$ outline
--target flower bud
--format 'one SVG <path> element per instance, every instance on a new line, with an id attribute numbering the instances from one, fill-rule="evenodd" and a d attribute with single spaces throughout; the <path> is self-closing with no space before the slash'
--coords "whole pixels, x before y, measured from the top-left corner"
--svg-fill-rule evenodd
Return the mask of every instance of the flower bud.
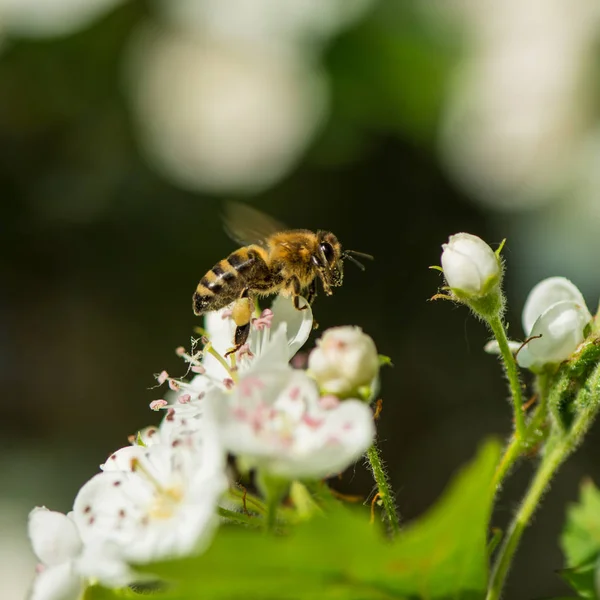
<path id="1" fill-rule="evenodd" d="M 517 359 L 520 366 L 536 371 L 549 364 L 559 363 L 570 357 L 584 340 L 584 330 L 591 321 L 592 317 L 578 288 L 567 279 L 560 277 L 553 277 L 542 281 L 531 290 L 523 309 L 523 327 L 526 334 L 530 339 L 518 354 Z"/>
<path id="2" fill-rule="evenodd" d="M 328 329 L 321 338 L 317 340 L 317 347 L 309 354 L 308 367 L 311 374 L 315 379 L 324 393 L 339 396 L 347 396 L 357 392 L 361 388 L 370 387 L 377 376 L 379 369 L 379 359 L 376 347 L 372 338 L 364 333 L 360 327 L 352 326 L 344 326 Z"/>
<path id="3" fill-rule="evenodd" d="M 500 282 L 501 270 L 500 261 L 490 246 L 477 236 L 466 233 L 460 233 L 450 236 L 448 243 L 442 245 L 443 251 L 441 259 L 443 271 L 447 284 L 459 298 L 480 297 L 490 292 Z"/>

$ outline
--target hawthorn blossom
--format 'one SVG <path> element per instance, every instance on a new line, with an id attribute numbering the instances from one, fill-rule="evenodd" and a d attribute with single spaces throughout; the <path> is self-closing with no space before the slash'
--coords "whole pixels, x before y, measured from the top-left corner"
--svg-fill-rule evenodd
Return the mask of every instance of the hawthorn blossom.
<path id="1" fill-rule="evenodd" d="M 194 367 L 201 367 L 201 372 L 190 381 L 176 380 L 177 396 L 170 395 L 172 403 L 164 401 L 153 401 L 150 408 L 174 411 L 177 416 L 171 420 L 171 429 L 177 429 L 177 421 L 185 414 L 188 420 L 199 419 L 203 409 L 203 398 L 219 389 L 232 389 L 238 375 L 249 371 L 258 372 L 267 369 L 287 368 L 290 360 L 307 340 L 312 330 L 313 318 L 310 306 L 303 310 L 296 310 L 290 298 L 278 295 L 272 304 L 271 309 L 267 309 L 253 318 L 248 341 L 235 355 L 235 368 L 225 359 L 225 355 L 231 347 L 236 325 L 231 317 L 231 308 L 227 307 L 221 310 L 209 313 L 205 317 L 205 330 L 210 349 L 193 356 L 188 355 L 182 348 L 177 353 L 182 356 Z M 161 383 L 174 381 L 164 370 L 156 377 Z M 170 426 L 163 422 L 161 429 Z"/>
<path id="2" fill-rule="evenodd" d="M 217 524 L 216 507 L 221 494 L 226 489 L 225 456 L 219 443 L 211 417 L 204 414 L 198 425 L 188 429 L 180 418 L 178 428 L 171 431 L 160 430 L 161 441 L 146 447 L 137 445 L 124 448 L 113 454 L 103 466 L 104 471 L 94 477 L 81 488 L 74 502 L 74 520 L 79 528 L 83 542 L 94 549 L 110 548 L 115 556 L 128 563 L 144 563 L 176 556 L 184 556 L 202 550 L 210 540 Z M 169 413 L 164 420 L 169 423 Z"/>
<path id="3" fill-rule="evenodd" d="M 592 317 L 578 288 L 565 277 L 551 277 L 540 282 L 531 290 L 523 310 L 523 328 L 529 340 L 519 353 L 517 359 L 520 366 L 534 370 L 538 370 L 549 364 L 560 363 L 568 358 L 584 340 L 584 329 L 592 321 Z"/>
<path id="4" fill-rule="evenodd" d="M 449 287 L 458 295 L 464 295 L 470 297 L 478 297 L 486 294 L 499 284 L 501 273 L 501 262 L 489 245 L 480 238 L 474 235 L 466 233 L 459 233 L 450 237 L 448 243 L 442 245 L 443 251 L 441 259 L 444 276 Z"/>
<path id="5" fill-rule="evenodd" d="M 287 368 L 246 374 L 231 392 L 222 392 L 209 398 L 215 409 L 224 446 L 230 452 L 241 458 L 243 464 L 249 468 L 255 467 L 272 475 L 290 479 L 322 478 L 341 472 L 360 457 L 372 443 L 375 433 L 372 413 L 368 406 L 359 400 L 332 401 L 332 396 L 321 399 L 316 383 L 302 371 Z"/>
<path id="6" fill-rule="evenodd" d="M 72 516 L 50 510 L 44 507 L 36 507 L 30 512 L 28 524 L 28 532 L 35 554 L 40 561 L 30 594 L 30 600 L 77 600 L 82 594 L 86 584 L 76 567 L 76 562 L 82 551 L 83 546 L 79 532 Z"/>
<path id="7" fill-rule="evenodd" d="M 239 366 L 242 370 L 250 364 L 252 358 L 267 354 L 265 362 L 269 361 L 273 365 L 275 361 L 283 366 L 287 364 L 308 339 L 313 327 L 313 317 L 310 305 L 302 297 L 301 302 L 308 307 L 300 311 L 294 307 L 292 298 L 280 294 L 274 300 L 271 307 L 253 319 L 252 325 L 246 348 L 244 349 Z M 210 341 L 214 349 L 222 356 L 231 348 L 236 326 L 233 319 L 229 318 L 230 309 L 226 308 L 219 311 L 208 313 L 205 318 L 205 327 Z M 202 360 L 208 374 L 223 373 L 223 367 L 213 356 L 209 355 Z M 286 343 L 282 344 L 282 338 L 273 342 L 276 333 L 281 330 Z"/>
<path id="8" fill-rule="evenodd" d="M 341 395 L 356 394 L 360 388 L 371 387 L 379 372 L 379 359 L 376 347 L 371 337 L 365 334 L 360 327 L 352 326 L 329 328 L 321 338 L 317 340 L 315 349 L 310 353 L 308 363 L 309 372 L 315 379 L 323 391 L 328 394 Z"/>

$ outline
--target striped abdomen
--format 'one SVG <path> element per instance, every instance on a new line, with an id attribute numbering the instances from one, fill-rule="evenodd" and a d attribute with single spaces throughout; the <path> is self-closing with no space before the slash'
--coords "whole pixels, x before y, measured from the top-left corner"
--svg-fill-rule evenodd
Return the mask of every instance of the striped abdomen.
<path id="1" fill-rule="evenodd" d="M 226 259 L 221 260 L 209 271 L 202 278 L 193 296 L 193 309 L 196 316 L 207 312 L 220 309 L 228 305 L 240 297 L 241 292 L 245 289 L 247 278 L 259 267 L 267 268 L 259 253 L 252 248 L 243 247 L 229 255 Z"/>

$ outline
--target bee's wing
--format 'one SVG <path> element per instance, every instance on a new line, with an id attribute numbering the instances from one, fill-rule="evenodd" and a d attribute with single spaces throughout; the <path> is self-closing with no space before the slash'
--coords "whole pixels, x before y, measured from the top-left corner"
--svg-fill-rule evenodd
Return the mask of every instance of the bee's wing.
<path id="1" fill-rule="evenodd" d="M 289 229 L 288 227 L 260 211 L 245 204 L 231 201 L 226 203 L 223 218 L 224 227 L 227 234 L 235 241 L 243 245 L 260 244 L 269 237 L 275 233 Z"/>

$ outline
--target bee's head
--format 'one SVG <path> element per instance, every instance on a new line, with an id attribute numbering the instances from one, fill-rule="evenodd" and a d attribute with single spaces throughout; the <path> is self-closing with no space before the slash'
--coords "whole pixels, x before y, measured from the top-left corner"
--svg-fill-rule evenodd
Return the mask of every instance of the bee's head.
<path id="1" fill-rule="evenodd" d="M 343 281 L 343 255 L 341 245 L 337 238 L 333 233 L 324 231 L 318 231 L 318 255 L 314 261 L 320 271 L 321 276 L 326 284 L 330 286 L 340 286 Z"/>

